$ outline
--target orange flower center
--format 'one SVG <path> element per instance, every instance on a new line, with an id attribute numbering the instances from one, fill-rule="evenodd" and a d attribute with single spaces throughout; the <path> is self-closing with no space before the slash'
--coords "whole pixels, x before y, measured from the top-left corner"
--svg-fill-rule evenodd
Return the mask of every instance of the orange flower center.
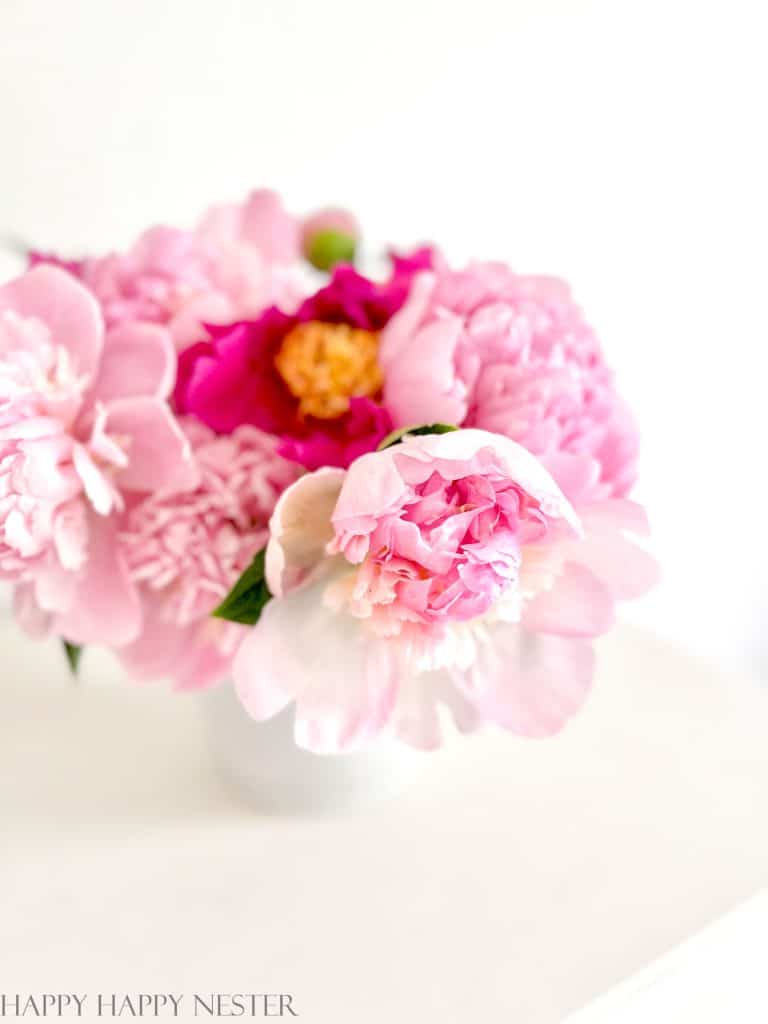
<path id="1" fill-rule="evenodd" d="M 377 358 L 379 340 L 378 333 L 342 324 L 308 321 L 293 328 L 285 337 L 275 359 L 275 366 L 293 396 L 299 400 L 299 415 L 333 420 L 348 411 L 350 398 L 376 395 L 382 389 L 383 377 Z"/>

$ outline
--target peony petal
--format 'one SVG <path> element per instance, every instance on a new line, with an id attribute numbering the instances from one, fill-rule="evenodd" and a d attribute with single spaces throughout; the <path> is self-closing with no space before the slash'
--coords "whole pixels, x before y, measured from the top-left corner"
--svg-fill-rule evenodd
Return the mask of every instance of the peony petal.
<path id="1" fill-rule="evenodd" d="M 53 629 L 56 633 L 77 644 L 97 644 L 103 646 L 120 646 L 135 640 L 141 625 L 141 610 L 138 597 L 118 548 L 116 523 L 111 519 L 104 519 L 92 514 L 89 524 L 89 539 L 88 560 L 83 571 L 79 574 L 73 602 L 69 608 L 55 617 Z"/>
<path id="2" fill-rule="evenodd" d="M 333 517 L 334 524 L 345 520 L 378 515 L 397 508 L 409 494 L 409 489 L 398 468 L 394 455 L 399 445 L 382 451 L 365 454 L 352 463 L 346 473 Z"/>
<path id="3" fill-rule="evenodd" d="M 379 359 L 383 368 L 390 371 L 396 368 L 401 359 L 412 356 L 412 334 L 419 326 L 429 306 L 434 291 L 436 276 L 428 270 L 414 275 L 408 299 L 389 321 L 381 335 L 379 353 Z"/>
<path id="4" fill-rule="evenodd" d="M 69 609 L 75 598 L 80 577 L 77 573 L 68 570 L 51 558 L 45 566 L 36 572 L 33 583 L 35 600 L 40 609 L 49 613 L 65 612 Z"/>
<path id="5" fill-rule="evenodd" d="M 134 641 L 118 650 L 119 659 L 133 679 L 145 681 L 171 678 L 177 690 L 201 689 L 219 682 L 231 673 L 232 654 L 220 642 L 223 630 L 242 630 L 243 636 L 248 636 L 246 629 L 235 624 L 206 619 L 181 626 L 163 616 L 163 605 L 166 595 L 146 589 L 142 595 L 142 629 Z"/>
<path id="6" fill-rule="evenodd" d="M 439 710 L 441 705 L 447 707 L 455 726 L 463 733 L 473 732 L 481 726 L 482 719 L 476 706 L 454 684 L 453 673 L 444 670 L 415 673 L 404 673 L 400 681 L 396 706 L 393 713 L 393 730 L 401 741 L 419 750 L 430 751 L 440 748 L 444 738 Z"/>
<path id="7" fill-rule="evenodd" d="M 278 194 L 270 190 L 260 189 L 252 192 L 243 206 L 241 216 L 241 238 L 255 245 L 269 261 L 289 264 L 299 260 L 301 248 L 300 237 L 300 227 L 298 221 L 287 213 Z"/>
<path id="8" fill-rule="evenodd" d="M 16 585 L 13 592 L 13 610 L 16 621 L 27 634 L 34 639 L 43 639 L 49 634 L 52 618 L 50 613 L 41 608 L 36 598 L 34 585 L 30 583 Z"/>
<path id="9" fill-rule="evenodd" d="M 563 518 L 578 535 L 582 532 L 578 516 L 550 474 L 538 459 L 522 446 L 508 438 L 479 429 L 463 429 L 442 434 L 415 436 L 406 436 L 401 444 L 388 449 L 396 461 L 406 458 L 425 464 L 422 476 L 433 473 L 436 459 L 459 463 L 452 475 L 456 477 L 468 475 L 473 471 L 472 463 L 484 449 L 498 460 L 505 474 L 539 502 L 545 514 L 553 518 Z"/>
<path id="10" fill-rule="evenodd" d="M 546 515 L 564 519 L 577 534 L 581 534 L 581 523 L 563 493 L 538 459 L 515 441 L 487 431 L 472 430 L 454 430 L 444 434 L 409 435 L 383 452 L 374 452 L 359 458 L 349 468 L 334 516 L 334 521 L 381 514 L 394 508 L 409 492 L 409 484 L 427 480 L 436 469 L 455 479 L 469 475 L 475 470 L 474 462 L 484 451 L 499 462 L 506 475 L 540 503 Z"/>
<path id="11" fill-rule="evenodd" d="M 581 511 L 584 498 L 592 495 L 599 486 L 600 474 L 600 463 L 591 455 L 558 451 L 541 457 L 541 461 L 571 503 Z"/>
<path id="12" fill-rule="evenodd" d="M 211 207 L 206 211 L 196 229 L 196 233 L 200 239 L 211 243 L 217 246 L 221 246 L 235 239 L 239 233 L 241 217 L 240 205 L 233 203 L 223 203 Z"/>
<path id="13" fill-rule="evenodd" d="M 0 288 L 0 313 L 10 309 L 24 317 L 37 318 L 47 325 L 53 343 L 62 347 L 68 352 L 74 372 L 87 380 L 96 373 L 103 344 L 103 321 L 98 303 L 91 293 L 69 273 L 54 266 L 41 264 Z"/>
<path id="14" fill-rule="evenodd" d="M 628 600 L 642 596 L 659 583 L 661 575 L 658 563 L 652 555 L 621 534 L 617 533 L 612 536 L 589 537 L 577 545 L 565 545 L 567 556 L 590 571 L 617 600 Z"/>
<path id="15" fill-rule="evenodd" d="M 635 502 L 624 499 L 611 499 L 583 507 L 580 511 L 586 535 L 579 543 L 566 542 L 561 549 L 565 557 L 583 566 L 598 578 L 615 599 L 632 599 L 641 596 L 654 587 L 660 580 L 660 569 L 656 559 L 624 533 L 645 536 L 650 532 L 644 508 Z"/>
<path id="16" fill-rule="evenodd" d="M 608 531 L 626 531 L 639 536 L 645 537 L 650 535 L 650 527 L 645 509 L 637 502 L 627 499 L 608 499 L 601 502 L 580 507 L 580 514 L 587 533 L 591 534 Z"/>
<path id="17" fill-rule="evenodd" d="M 170 395 L 175 380 L 176 366 L 176 354 L 170 334 L 163 327 L 153 324 L 138 322 L 128 322 L 110 330 L 107 334 L 101 363 L 91 391 L 92 400 L 105 402 L 125 397 L 146 396 L 165 398 Z"/>
<path id="18" fill-rule="evenodd" d="M 465 674 L 463 688 L 468 699 L 477 706 L 483 716 L 517 735 L 533 738 L 542 738 L 556 734 L 581 707 L 590 689 L 594 668 L 594 653 L 590 643 L 582 639 L 529 633 L 519 627 L 501 623 L 489 629 L 484 641 L 479 644 L 475 665 Z"/>
<path id="19" fill-rule="evenodd" d="M 385 404 L 396 426 L 416 425 L 431 422 L 443 422 L 460 425 L 466 417 L 468 409 L 466 388 L 457 376 L 454 361 L 454 354 L 463 330 L 462 318 L 449 315 L 417 330 L 418 324 L 430 300 L 434 286 L 434 274 L 422 273 L 415 277 L 408 301 L 383 330 L 379 352 L 379 360 L 385 375 Z"/>
<path id="20" fill-rule="evenodd" d="M 552 588 L 538 595 L 528 604 L 523 613 L 522 624 L 529 632 L 588 637 L 598 636 L 608 631 L 614 623 L 614 601 L 611 593 L 591 572 L 579 565 L 570 563 L 556 580 Z"/>
<path id="21" fill-rule="evenodd" d="M 301 585 L 324 558 L 326 547 L 334 534 L 331 518 L 344 478 L 344 470 L 329 467 L 318 470 L 301 478 L 284 491 L 277 503 L 270 521 L 270 538 L 266 555 L 266 579 L 272 595 L 279 597 Z"/>
<path id="22" fill-rule="evenodd" d="M 121 662 L 135 680 L 153 680 L 168 676 L 191 641 L 191 627 L 178 627 L 163 616 L 163 595 L 146 587 L 141 595 L 142 613 L 142 624 L 140 632 L 132 642 L 120 648 L 118 652 Z"/>
<path id="23" fill-rule="evenodd" d="M 180 491 L 194 488 L 199 477 L 188 440 L 167 405 L 159 399 L 147 397 L 133 397 L 114 400 L 107 405 L 106 430 L 126 445 L 129 459 L 128 465 L 115 476 L 120 488 L 131 491 Z"/>
<path id="24" fill-rule="evenodd" d="M 82 444 L 76 443 L 72 451 L 73 464 L 81 481 L 86 494 L 95 511 L 101 515 L 108 515 L 115 505 L 115 493 L 108 479 L 96 465 L 87 450 Z"/>
<path id="25" fill-rule="evenodd" d="M 177 349 L 183 350 L 204 338 L 207 333 L 203 324 L 224 324 L 234 321 L 237 317 L 237 307 L 232 298 L 222 292 L 204 292 L 189 299 L 170 320 L 167 325 Z M 174 366 L 174 377 L 176 371 Z"/>
<path id="26" fill-rule="evenodd" d="M 242 644 L 234 660 L 233 673 L 237 692 L 248 713 L 258 720 L 270 719 L 295 698 L 297 704 L 295 734 L 298 745 L 319 753 L 335 753 L 363 746 L 380 732 L 390 716 L 396 695 L 395 671 L 384 643 L 367 631 L 354 617 L 336 613 L 321 602 L 325 582 L 295 591 L 282 600 L 273 600 L 267 605 L 260 620 Z"/>
<path id="27" fill-rule="evenodd" d="M 295 679 L 296 666 L 286 665 L 285 672 L 281 670 L 282 647 L 285 643 L 280 620 L 274 625 L 271 621 L 275 612 L 269 609 L 280 608 L 291 600 L 287 599 L 269 602 L 259 621 L 244 640 L 235 656 L 233 664 L 233 677 L 237 693 L 248 714 L 257 721 L 265 721 L 276 715 L 293 701 L 297 691 L 304 682 L 303 673 Z"/>

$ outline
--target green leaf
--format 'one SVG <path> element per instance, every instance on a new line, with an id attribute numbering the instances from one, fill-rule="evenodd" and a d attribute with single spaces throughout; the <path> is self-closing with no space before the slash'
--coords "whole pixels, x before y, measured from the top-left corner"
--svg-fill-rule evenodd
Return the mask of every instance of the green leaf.
<path id="1" fill-rule="evenodd" d="M 400 428 L 390 433 L 379 445 L 377 450 L 381 451 L 401 442 L 405 436 L 436 435 L 455 431 L 459 428 L 451 424 L 438 423 L 402 428 Z"/>
<path id="2" fill-rule="evenodd" d="M 254 558 L 250 566 L 245 570 L 228 595 L 212 613 L 214 617 L 252 626 L 258 621 L 265 606 L 272 597 L 265 579 L 265 549 L 261 549 Z"/>
<path id="3" fill-rule="evenodd" d="M 322 271 L 330 271 L 337 263 L 345 263 L 354 264 L 356 247 L 356 241 L 354 237 L 336 230 L 328 229 L 316 233 L 311 239 L 307 252 L 307 258 L 312 265 Z"/>
<path id="4" fill-rule="evenodd" d="M 62 643 L 71 674 L 75 677 L 77 677 L 83 650 L 83 646 L 73 644 L 62 638 Z"/>

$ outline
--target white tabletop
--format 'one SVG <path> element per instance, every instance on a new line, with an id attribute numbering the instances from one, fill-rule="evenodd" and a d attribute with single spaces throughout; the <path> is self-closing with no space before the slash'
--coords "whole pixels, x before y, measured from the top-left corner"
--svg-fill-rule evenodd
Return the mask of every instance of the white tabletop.
<path id="1" fill-rule="evenodd" d="M 647 634 L 625 628 L 602 644 L 597 685 L 586 711 L 555 741 L 521 742 L 494 732 L 454 744 L 431 759 L 426 772 L 398 799 L 354 815 L 320 820 L 259 817 L 243 807 L 212 775 L 203 745 L 197 700 L 155 688 L 89 686 L 110 671 L 106 659 L 92 658 L 80 687 L 63 686 L 59 650 L 18 640 L 5 625 L 0 635 L 3 652 L 3 712 L 0 718 L 0 962 L 3 992 L 150 993 L 203 993 L 288 993 L 306 1024 L 449 1024 L 468 1021 L 528 1024 L 556 1022 L 768 883 L 768 692 L 714 672 Z"/>

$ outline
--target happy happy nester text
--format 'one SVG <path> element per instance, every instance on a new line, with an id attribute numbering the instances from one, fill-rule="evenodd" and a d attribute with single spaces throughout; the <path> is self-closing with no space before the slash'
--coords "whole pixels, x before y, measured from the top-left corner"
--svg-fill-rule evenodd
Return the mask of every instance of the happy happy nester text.
<path id="1" fill-rule="evenodd" d="M 138 1018 L 143 1017 L 178 1017 L 183 1010 L 197 1017 L 299 1017 L 298 1013 L 292 1004 L 292 996 L 285 994 L 194 994 L 190 996 L 169 994 L 108 994 L 86 995 L 49 994 L 0 994 L 0 1017 L 12 1018 L 57 1017 L 81 1017 L 86 1014 L 102 1017 Z"/>

